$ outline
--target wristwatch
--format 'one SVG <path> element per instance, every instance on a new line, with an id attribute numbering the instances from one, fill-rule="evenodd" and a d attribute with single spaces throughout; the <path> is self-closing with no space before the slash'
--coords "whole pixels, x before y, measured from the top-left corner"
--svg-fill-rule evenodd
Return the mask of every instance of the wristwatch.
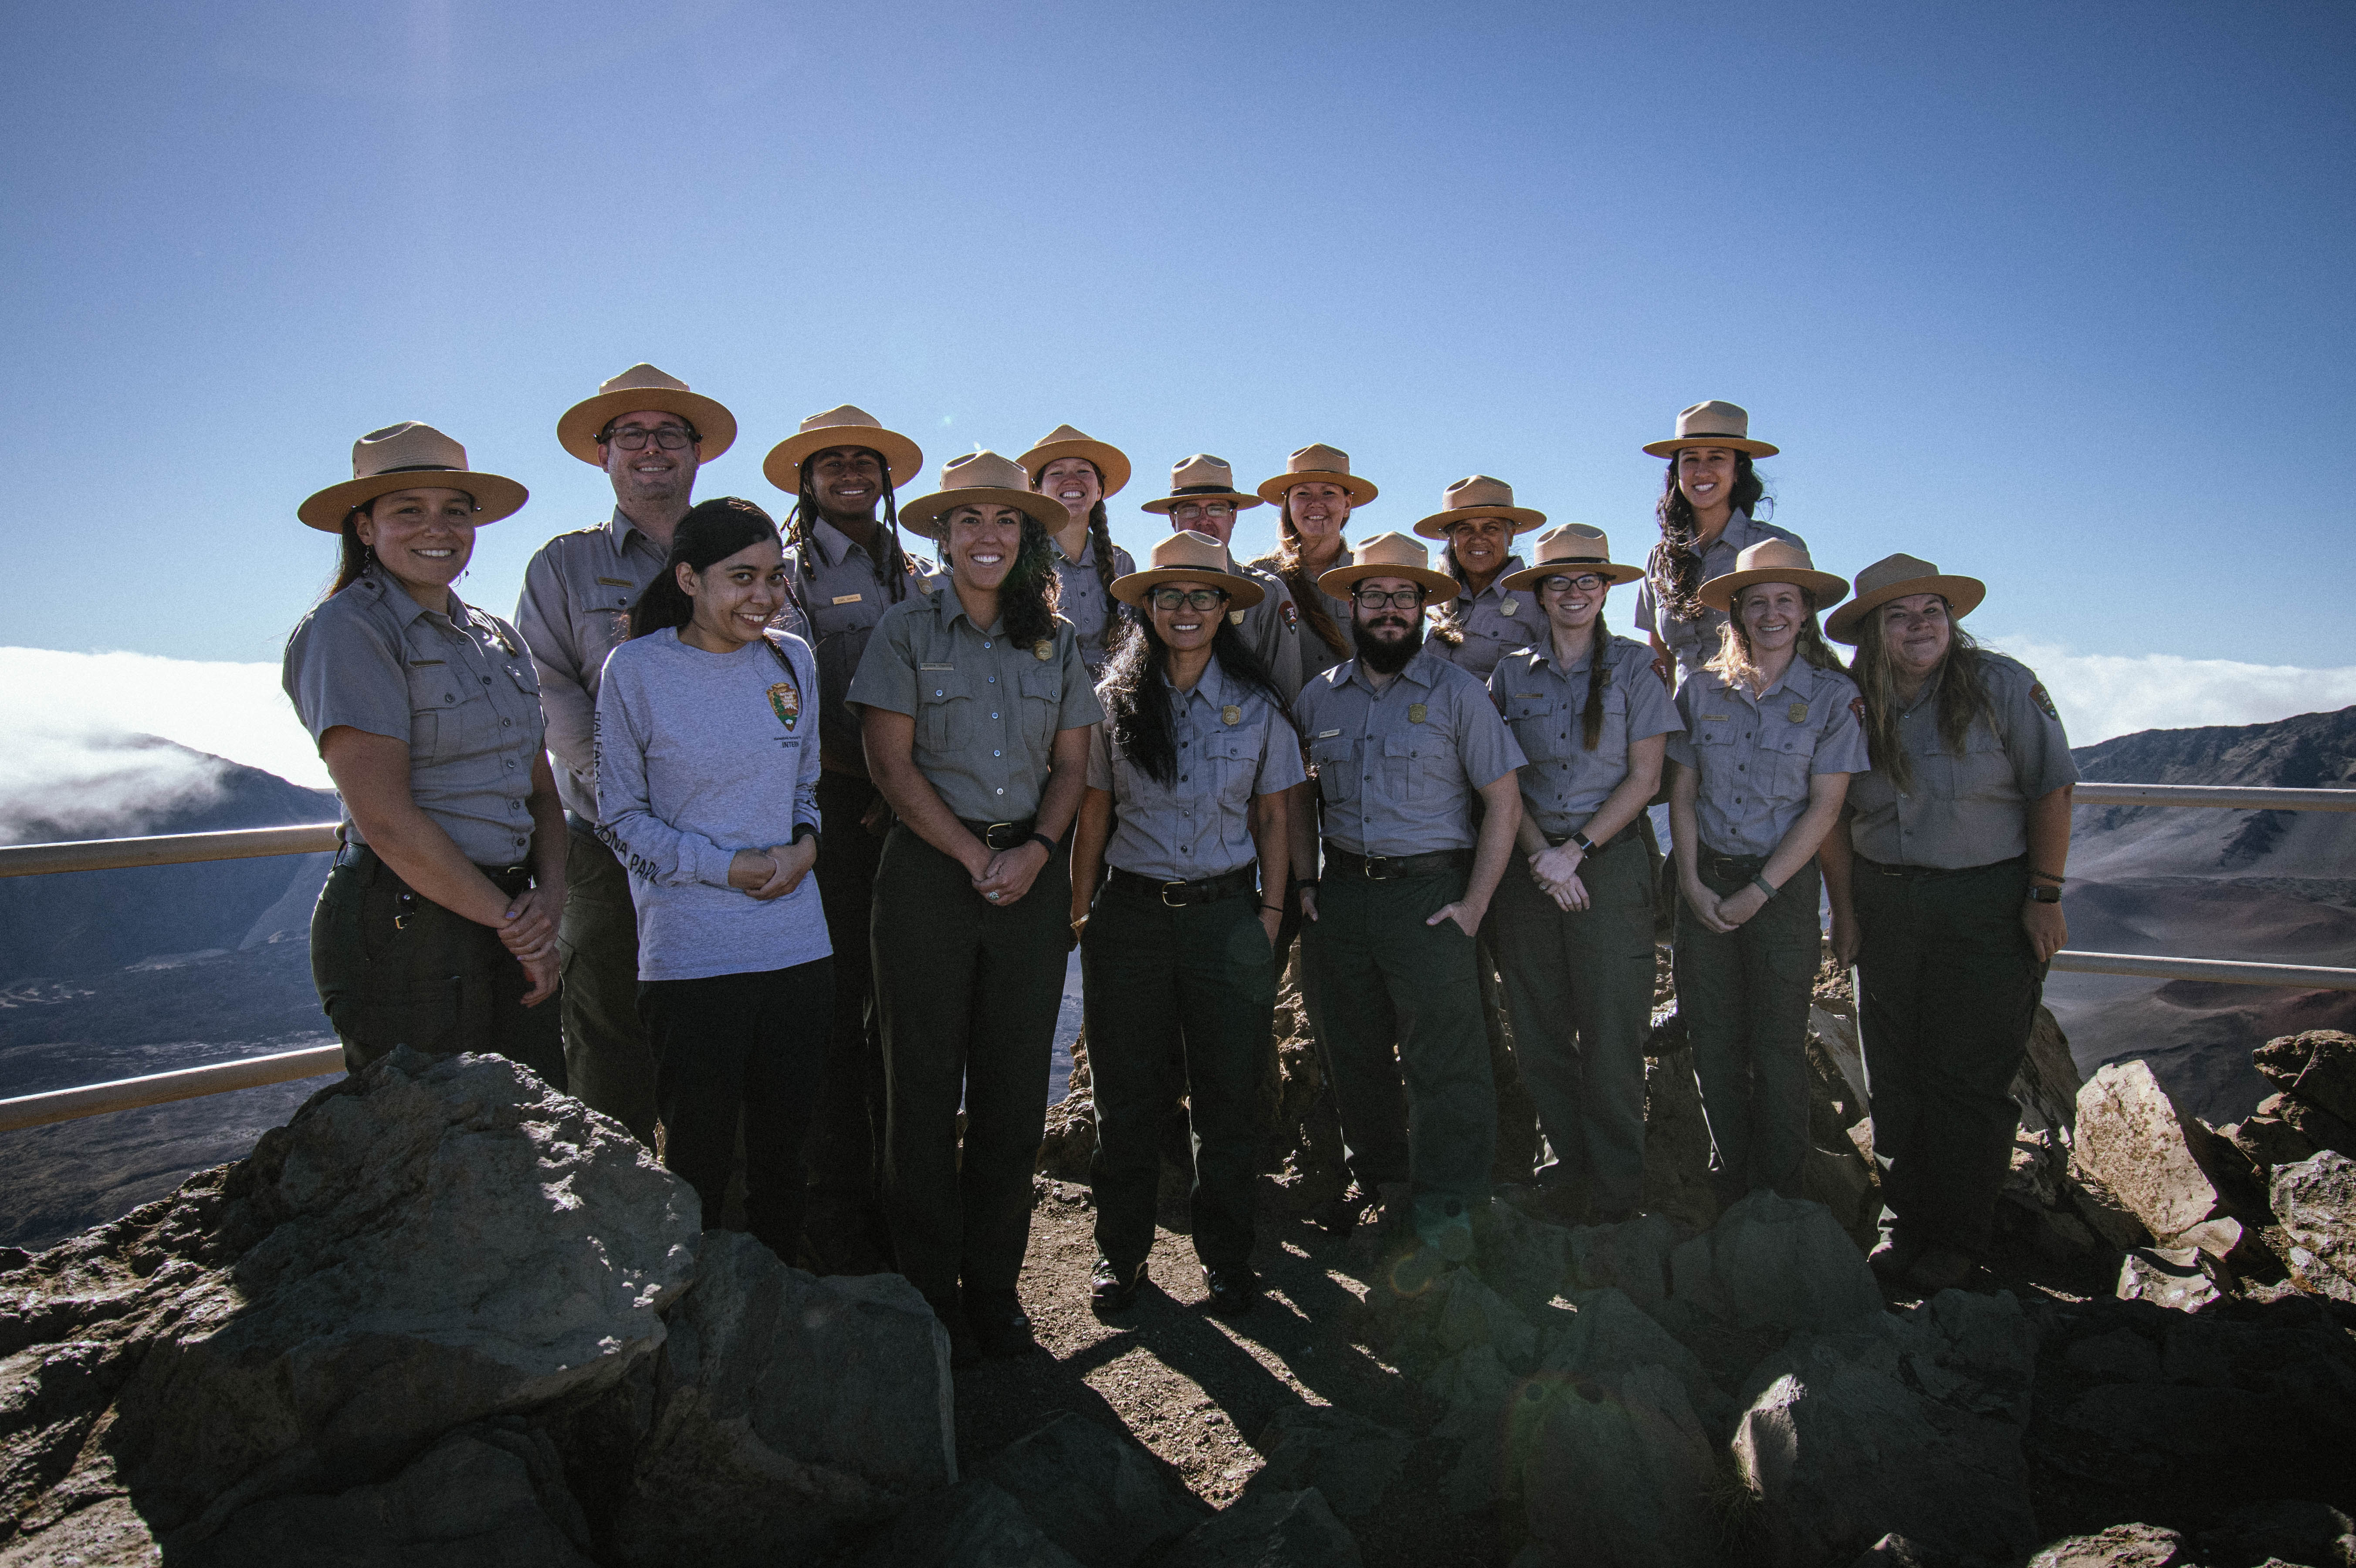
<path id="1" fill-rule="evenodd" d="M 2062 890 L 2056 887 L 2043 886 L 2032 886 L 2028 892 L 2028 899 L 2031 901 L 2049 904 L 2058 904 L 2062 898 Z"/>
<path id="2" fill-rule="evenodd" d="M 1581 830 L 1569 835 L 1569 842 L 1575 845 L 1580 849 L 1582 856 L 1593 853 L 1596 847 L 1594 842 Z"/>

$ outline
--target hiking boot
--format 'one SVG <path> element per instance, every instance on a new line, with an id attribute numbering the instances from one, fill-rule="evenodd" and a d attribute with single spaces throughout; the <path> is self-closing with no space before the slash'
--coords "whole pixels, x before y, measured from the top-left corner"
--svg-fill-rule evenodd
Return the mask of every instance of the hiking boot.
<path id="1" fill-rule="evenodd" d="M 1147 1273 L 1147 1264 L 1141 1262 L 1132 1267 L 1122 1267 L 1100 1257 L 1096 1264 L 1090 1285 L 1090 1299 L 1093 1309 L 1099 1314 L 1121 1312 L 1133 1307 Z"/>

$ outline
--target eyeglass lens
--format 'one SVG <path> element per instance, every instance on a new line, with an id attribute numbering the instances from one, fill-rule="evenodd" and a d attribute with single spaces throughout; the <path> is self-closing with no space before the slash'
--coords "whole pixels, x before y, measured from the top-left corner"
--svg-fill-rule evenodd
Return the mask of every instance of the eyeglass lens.
<path id="1" fill-rule="evenodd" d="M 1603 585 L 1603 580 L 1597 574 L 1589 573 L 1575 576 L 1561 574 L 1551 575 L 1542 580 L 1541 587 L 1549 592 L 1558 592 L 1575 590 L 1583 592 L 1592 592 Z"/>
<path id="2" fill-rule="evenodd" d="M 1155 608 L 1166 611 L 1185 607 L 1199 611 L 1207 611 L 1216 608 L 1227 596 L 1224 592 L 1211 589 L 1184 590 L 1164 587 L 1152 590 L 1149 598 Z"/>
<path id="3" fill-rule="evenodd" d="M 650 431 L 643 427 L 625 427 L 612 432 L 608 438 L 609 443 L 626 451 L 640 451 L 645 449 L 650 436 L 663 451 L 683 450 L 693 443 L 691 433 L 680 426 L 665 425 Z"/>
<path id="4" fill-rule="evenodd" d="M 1354 594 L 1355 603 L 1362 609 L 1376 610 L 1387 607 L 1402 608 L 1414 608 L 1422 596 L 1421 589 L 1388 591 L 1362 590 Z"/>
<path id="5" fill-rule="evenodd" d="M 1228 503 L 1215 503 L 1202 504 L 1187 503 L 1173 507 L 1173 516 L 1181 520 L 1191 520 L 1200 517 L 1224 518 L 1234 515 L 1234 507 Z"/>

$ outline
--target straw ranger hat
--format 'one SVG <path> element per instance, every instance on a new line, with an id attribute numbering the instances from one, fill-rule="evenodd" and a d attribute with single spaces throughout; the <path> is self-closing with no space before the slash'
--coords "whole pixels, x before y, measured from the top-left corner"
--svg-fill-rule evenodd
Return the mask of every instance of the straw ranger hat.
<path id="1" fill-rule="evenodd" d="M 1616 585 L 1643 578 L 1643 568 L 1611 561 L 1608 537 L 1603 531 L 1584 524 L 1568 523 L 1550 529 L 1538 537 L 1535 566 L 1507 575 L 1499 585 L 1505 592 L 1536 591 L 1539 582 L 1546 577 L 1591 572 Z"/>
<path id="2" fill-rule="evenodd" d="M 529 493 L 524 485 L 508 477 L 470 470 L 463 445 L 432 427 L 416 421 L 406 421 L 364 434 L 353 446 L 353 478 L 316 492 L 298 507 L 298 518 L 313 528 L 338 535 L 353 508 L 384 495 L 418 487 L 448 487 L 466 492 L 476 504 L 472 521 L 478 527 L 512 514 L 525 504 Z"/>
<path id="3" fill-rule="evenodd" d="M 1747 411 L 1737 405 L 1716 400 L 1697 403 L 1681 411 L 1676 421 L 1676 433 L 1672 439 L 1648 443 L 1642 450 L 1655 457 L 1671 457 L 1683 448 L 1706 445 L 1728 447 L 1758 457 L 1773 456 L 1780 451 L 1776 446 L 1749 438 Z"/>
<path id="4" fill-rule="evenodd" d="M 1141 511 L 1167 515 L 1181 504 L 1224 499 L 1232 503 L 1237 511 L 1263 504 L 1258 496 L 1236 490 L 1231 465 L 1222 458 L 1205 453 L 1195 453 L 1173 465 L 1170 495 L 1142 502 Z"/>
<path id="5" fill-rule="evenodd" d="M 776 444 L 764 459 L 763 471 L 769 483 L 788 494 L 799 494 L 801 464 L 815 453 L 835 447 L 857 447 L 876 452 L 884 462 L 892 488 L 897 490 L 919 477 L 924 458 L 919 445 L 907 436 L 883 427 L 873 416 L 847 403 L 803 420 L 796 434 Z"/>
<path id="6" fill-rule="evenodd" d="M 557 439 L 567 453 L 600 467 L 597 436 L 612 420 L 632 411 L 655 411 L 675 413 L 688 421 L 699 437 L 698 463 L 710 463 L 734 444 L 737 422 L 729 410 L 713 399 L 691 392 L 687 384 L 648 364 L 639 363 L 602 383 L 597 394 L 572 406 L 558 421 Z"/>
<path id="7" fill-rule="evenodd" d="M 1017 508 L 1051 531 L 1067 526 L 1070 516 L 1060 502 L 1029 489 L 1027 475 L 1016 462 L 987 450 L 959 455 L 946 462 L 941 472 L 941 488 L 907 503 L 899 509 L 899 522 L 916 533 L 941 541 L 948 537 L 939 521 L 958 507 L 992 503 Z"/>
<path id="8" fill-rule="evenodd" d="M 1095 440 L 1069 424 L 1061 424 L 1017 460 L 1035 487 L 1046 465 L 1066 457 L 1085 458 L 1098 469 L 1104 496 L 1108 499 L 1124 487 L 1131 475 L 1131 465 L 1125 453 L 1109 443 Z"/>
<path id="9" fill-rule="evenodd" d="M 1819 613 L 1847 598 L 1849 585 L 1839 576 L 1815 570 L 1805 548 L 1783 539 L 1770 539 L 1754 543 L 1739 552 L 1734 571 L 1704 581 L 1696 597 L 1711 609 L 1730 613 L 1735 597 L 1745 588 L 1758 582 L 1782 582 L 1798 585 L 1813 594 Z"/>
<path id="10" fill-rule="evenodd" d="M 1348 491 L 1354 507 L 1366 505 L 1379 494 L 1375 484 L 1349 473 L 1349 454 L 1337 448 L 1319 443 L 1296 450 L 1289 459 L 1285 472 L 1259 485 L 1258 493 L 1264 501 L 1280 506 L 1288 490 L 1300 484 L 1315 480 L 1334 484 Z"/>
<path id="11" fill-rule="evenodd" d="M 1428 549 L 1416 539 L 1395 531 L 1375 536 L 1355 548 L 1353 563 L 1325 571 L 1317 581 L 1318 589 L 1333 598 L 1348 599 L 1356 582 L 1371 577 L 1395 577 L 1411 580 L 1425 587 L 1434 603 L 1452 602 L 1462 594 L 1462 585 L 1451 575 L 1430 569 Z"/>
<path id="12" fill-rule="evenodd" d="M 1937 594 L 1946 600 L 1950 619 L 1959 619 L 1979 605 L 1986 597 L 1986 583 L 1971 577 L 1942 574 L 1933 563 L 1899 552 L 1867 567 L 1856 576 L 1856 598 L 1826 619 L 1823 631 L 1828 638 L 1853 645 L 1861 639 L 1860 624 L 1868 614 L 1891 600 L 1916 594 Z"/>
<path id="13" fill-rule="evenodd" d="M 1444 539 L 1454 523 L 1476 517 L 1499 517 L 1508 522 L 1514 536 L 1546 522 L 1544 513 L 1515 506 L 1511 485 L 1487 475 L 1476 475 L 1460 480 L 1446 487 L 1442 510 L 1416 523 L 1413 532 L 1427 539 Z"/>
<path id="14" fill-rule="evenodd" d="M 1265 592 L 1258 584 L 1228 570 L 1228 551 L 1214 536 L 1196 530 L 1177 529 L 1157 542 L 1150 553 L 1150 569 L 1117 578 L 1109 588 L 1114 599 L 1142 609 L 1149 591 L 1162 582 L 1193 581 L 1224 589 L 1229 595 L 1228 611 L 1248 610 L 1261 602 Z"/>

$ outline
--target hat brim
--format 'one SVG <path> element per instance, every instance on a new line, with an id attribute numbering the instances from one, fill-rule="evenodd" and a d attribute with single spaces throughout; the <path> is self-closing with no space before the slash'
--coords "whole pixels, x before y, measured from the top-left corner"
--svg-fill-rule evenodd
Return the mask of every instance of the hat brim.
<path id="1" fill-rule="evenodd" d="M 1015 507 L 1033 518 L 1052 533 L 1070 524 L 1069 514 L 1060 502 L 1037 493 L 989 486 L 975 486 L 936 491 L 913 500 L 897 509 L 900 525 L 923 537 L 945 542 L 946 535 L 937 525 L 947 514 L 962 506 L 993 504 Z"/>
<path id="2" fill-rule="evenodd" d="M 1857 628 L 1865 617 L 1882 605 L 1897 598 L 1926 593 L 1939 595 L 1947 602 L 1949 618 L 1958 620 L 1977 607 L 1986 599 L 1987 585 L 1979 580 L 1962 576 L 1934 575 L 1890 582 L 1861 595 L 1826 618 L 1822 625 L 1826 637 L 1853 646 L 1862 639 Z"/>
<path id="3" fill-rule="evenodd" d="M 1613 587 L 1640 580 L 1644 575 L 1643 568 L 1605 561 L 1557 560 L 1511 573 L 1503 579 L 1500 587 L 1506 592 L 1535 592 L 1545 578 L 1557 575 L 1578 575 L 1590 573 L 1605 577 Z"/>
<path id="4" fill-rule="evenodd" d="M 1131 476 L 1131 464 L 1124 453 L 1108 443 L 1087 438 L 1044 443 L 1022 454 L 1017 462 L 1036 486 L 1046 465 L 1065 457 L 1078 457 L 1089 461 L 1098 471 L 1104 497 L 1108 499 L 1124 488 Z"/>
<path id="5" fill-rule="evenodd" d="M 1266 593 L 1258 584 L 1239 575 L 1205 568 L 1177 567 L 1148 570 L 1117 578 L 1108 590 L 1116 600 L 1143 609 L 1145 597 L 1155 587 L 1165 582 L 1195 581 L 1221 588 L 1228 592 L 1230 610 L 1246 610 L 1259 604 Z"/>
<path id="6" fill-rule="evenodd" d="M 1761 582 L 1785 582 L 1806 589 L 1816 596 L 1815 612 L 1823 613 L 1847 597 L 1850 585 L 1839 576 L 1808 569 L 1784 567 L 1757 569 L 1729 573 L 1705 581 L 1697 592 L 1698 601 L 1711 609 L 1730 613 L 1734 598 L 1745 588 Z"/>
<path id="7" fill-rule="evenodd" d="M 1462 595 L 1462 584 L 1448 574 L 1426 569 L 1385 563 L 1358 562 L 1328 571 L 1317 579 L 1317 588 L 1331 598 L 1347 599 L 1354 585 L 1365 579 L 1377 577 L 1397 577 L 1417 581 L 1439 603 L 1451 602 Z"/>
<path id="8" fill-rule="evenodd" d="M 1261 497 L 1233 490 L 1195 492 L 1154 498 L 1142 503 L 1140 510 L 1166 516 L 1181 504 L 1228 500 L 1239 510 L 1263 505 Z"/>
<path id="9" fill-rule="evenodd" d="M 733 445 L 738 430 L 733 412 L 713 399 L 689 391 L 647 387 L 599 394 L 573 406 L 559 420 L 556 437 L 565 451 L 588 464 L 602 467 L 596 437 L 610 421 L 632 411 L 653 411 L 674 413 L 688 421 L 700 437 L 697 449 L 699 464 L 712 462 Z"/>
<path id="10" fill-rule="evenodd" d="M 412 469 L 346 481 L 316 492 L 298 506 L 298 518 L 311 528 L 340 535 L 346 518 L 355 507 L 380 496 L 408 489 L 447 488 L 466 492 L 477 504 L 471 522 L 479 527 L 513 514 L 526 503 L 530 493 L 523 485 L 503 476 L 476 471 Z"/>
<path id="11" fill-rule="evenodd" d="M 799 495 L 801 467 L 810 455 L 837 446 L 875 451 L 884 463 L 894 492 L 916 479 L 922 472 L 923 453 L 917 443 L 906 436 L 882 427 L 839 425 L 799 432 L 776 444 L 764 459 L 763 473 L 772 485 L 788 494 Z"/>
<path id="12" fill-rule="evenodd" d="M 1268 503 L 1280 506 L 1287 492 L 1301 484 L 1312 482 L 1332 483 L 1344 488 L 1351 495 L 1353 506 L 1363 506 L 1375 500 L 1379 493 L 1377 487 L 1371 482 L 1349 474 L 1328 471 L 1302 471 L 1281 475 L 1264 482 L 1258 489 L 1258 496 Z"/>
<path id="13" fill-rule="evenodd" d="M 1546 514 L 1533 509 L 1501 506 L 1477 506 L 1447 510 L 1429 517 L 1415 524 L 1412 532 L 1431 540 L 1444 539 L 1450 528 L 1458 522 L 1479 517 L 1496 517 L 1509 522 L 1515 535 L 1542 525 L 1546 519 Z"/>
<path id="14" fill-rule="evenodd" d="M 1647 443 L 1642 450 L 1651 456 L 1667 458 L 1688 447 L 1720 446 L 1744 453 L 1755 458 L 1777 455 L 1780 449 L 1774 445 L 1743 437 L 1722 435 L 1694 435 Z"/>

